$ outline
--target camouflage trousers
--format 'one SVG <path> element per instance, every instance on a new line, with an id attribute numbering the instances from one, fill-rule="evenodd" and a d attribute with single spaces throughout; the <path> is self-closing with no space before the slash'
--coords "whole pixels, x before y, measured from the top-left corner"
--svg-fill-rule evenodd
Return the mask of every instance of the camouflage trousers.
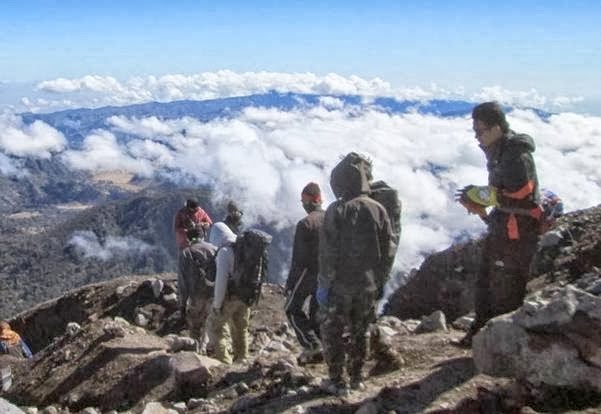
<path id="1" fill-rule="evenodd" d="M 208 321 L 209 345 L 213 350 L 213 357 L 227 364 L 231 364 L 234 360 L 241 360 L 248 357 L 248 332 L 250 316 L 250 307 L 239 299 L 232 297 L 224 301 L 221 312 L 210 311 Z"/>
<path id="2" fill-rule="evenodd" d="M 198 344 L 197 351 L 203 354 L 206 353 L 206 347 L 208 342 L 207 321 L 210 312 L 212 300 L 211 298 L 192 295 L 188 300 L 186 315 L 186 321 L 190 337 L 196 340 Z"/>
<path id="3" fill-rule="evenodd" d="M 513 311 L 522 305 L 526 292 L 526 286 L 529 279 L 531 262 L 536 251 L 538 238 L 535 226 L 537 222 L 533 222 L 530 230 L 523 224 L 520 234 L 520 238 L 516 240 L 508 239 L 505 231 L 493 232 L 487 235 L 484 241 L 480 270 L 476 281 L 475 298 L 475 310 L 476 318 L 470 330 L 473 335 L 492 318 L 499 315 Z"/>
<path id="4" fill-rule="evenodd" d="M 347 372 L 351 379 L 360 379 L 367 352 L 367 333 L 369 325 L 373 321 L 376 303 L 374 292 L 362 292 L 354 294 L 337 294 L 331 290 L 327 307 L 321 310 L 324 312 L 321 328 L 322 342 L 324 355 L 328 368 L 330 378 L 335 381 L 341 381 L 345 364 L 347 368 Z"/>

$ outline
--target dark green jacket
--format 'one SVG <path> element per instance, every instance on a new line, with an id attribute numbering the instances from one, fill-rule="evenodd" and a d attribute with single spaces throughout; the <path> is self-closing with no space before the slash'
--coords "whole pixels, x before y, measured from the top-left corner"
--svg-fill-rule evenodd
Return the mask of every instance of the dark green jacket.
<path id="1" fill-rule="evenodd" d="M 326 211 L 320 239 L 320 257 L 319 286 L 329 288 L 340 294 L 359 294 L 366 291 L 381 292 L 387 276 L 387 264 L 392 262 L 390 255 L 394 255 L 394 251 L 391 247 L 392 228 L 386 210 L 382 205 L 368 196 L 369 189 L 367 165 L 362 163 L 357 164 L 349 163 L 347 157 L 332 170 L 330 184 L 338 200 L 329 205 Z"/>

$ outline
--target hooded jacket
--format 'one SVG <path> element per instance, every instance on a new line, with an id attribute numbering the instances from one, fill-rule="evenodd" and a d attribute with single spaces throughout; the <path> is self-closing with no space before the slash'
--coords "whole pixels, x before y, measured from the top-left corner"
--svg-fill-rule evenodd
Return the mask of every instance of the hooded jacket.
<path id="1" fill-rule="evenodd" d="M 352 152 L 332 170 L 330 183 L 333 191 L 338 200 L 331 204 L 326 211 L 320 238 L 320 266 L 318 282 L 320 287 L 329 288 L 342 294 L 357 294 L 366 291 L 381 291 L 385 282 L 387 264 L 390 260 L 392 229 L 386 210 L 381 204 L 369 197 L 369 180 L 371 173 L 369 163 Z"/>
<path id="2" fill-rule="evenodd" d="M 218 222 L 213 225 L 210 232 L 209 242 L 217 247 L 215 287 L 213 302 L 213 308 L 217 309 L 221 309 L 227 293 L 227 286 L 234 269 L 234 260 L 235 258 L 233 245 L 237 237 L 229 227 L 224 222 Z"/>
<path id="3" fill-rule="evenodd" d="M 516 133 L 511 130 L 486 150 L 488 177 L 489 184 L 500 190 L 498 200 L 502 207 L 520 207 L 527 208 L 532 207 L 539 202 L 537 173 L 532 154 L 535 150 L 534 140 L 529 135 Z M 522 197 L 509 195 L 522 191 L 524 192 Z M 524 187 L 531 183 L 531 190 L 526 192 Z"/>
<path id="4" fill-rule="evenodd" d="M 500 206 L 492 212 L 489 223 L 500 231 L 508 226 L 510 219 L 515 223 L 516 232 L 519 239 L 519 228 L 526 229 L 526 222 L 535 220 L 527 214 L 512 214 L 511 211 L 526 211 L 536 210 L 540 203 L 539 186 L 535 164 L 532 154 L 535 150 L 534 140 L 529 135 L 516 133 L 510 130 L 498 141 L 485 150 L 487 160 L 488 180 L 489 184 L 497 189 L 497 200 Z M 530 229 L 531 223 L 527 224 Z"/>

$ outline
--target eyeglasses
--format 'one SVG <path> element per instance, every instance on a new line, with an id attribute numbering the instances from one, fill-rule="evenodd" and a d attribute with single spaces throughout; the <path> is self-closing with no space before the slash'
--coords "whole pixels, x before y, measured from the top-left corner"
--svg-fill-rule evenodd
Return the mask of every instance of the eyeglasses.
<path id="1" fill-rule="evenodd" d="M 476 136 L 477 137 L 481 136 L 486 132 L 491 130 L 493 128 L 491 127 L 488 127 L 484 128 L 474 128 L 473 130 Z"/>

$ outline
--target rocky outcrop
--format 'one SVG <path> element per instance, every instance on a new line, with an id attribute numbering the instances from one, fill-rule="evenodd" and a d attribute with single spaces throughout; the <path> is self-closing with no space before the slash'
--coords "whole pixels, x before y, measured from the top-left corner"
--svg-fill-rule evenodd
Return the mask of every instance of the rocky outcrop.
<path id="1" fill-rule="evenodd" d="M 489 375 L 511 377 L 529 383 L 536 387 L 546 386 L 586 390 L 601 393 L 601 298 L 568 284 L 565 288 L 544 291 L 530 299 L 517 311 L 494 318 L 473 339 L 473 358 L 479 371 Z"/>
<path id="2" fill-rule="evenodd" d="M 409 318 L 419 318 L 440 309 L 451 321 L 470 312 L 473 308 L 473 289 L 480 261 L 481 241 L 475 240 L 469 242 L 456 244 L 445 250 L 434 254 L 427 258 L 418 270 L 412 273 L 407 283 L 396 291 L 390 298 L 383 313 L 404 319 Z M 601 268 L 601 206 L 569 213 L 559 219 L 554 229 L 541 237 L 541 242 L 532 264 L 532 279 L 527 287 L 530 293 L 551 285 L 558 286 L 576 282 L 597 267 Z"/>
<path id="3" fill-rule="evenodd" d="M 479 240 L 455 245 L 441 252 L 435 253 L 427 258 L 418 270 L 412 273 L 407 283 L 396 291 L 390 298 L 384 310 L 384 314 L 396 316 L 402 319 L 415 318 L 419 319 L 424 315 L 428 315 L 440 309 L 450 321 L 468 313 L 473 307 L 473 290 L 480 259 L 481 244 Z"/>

